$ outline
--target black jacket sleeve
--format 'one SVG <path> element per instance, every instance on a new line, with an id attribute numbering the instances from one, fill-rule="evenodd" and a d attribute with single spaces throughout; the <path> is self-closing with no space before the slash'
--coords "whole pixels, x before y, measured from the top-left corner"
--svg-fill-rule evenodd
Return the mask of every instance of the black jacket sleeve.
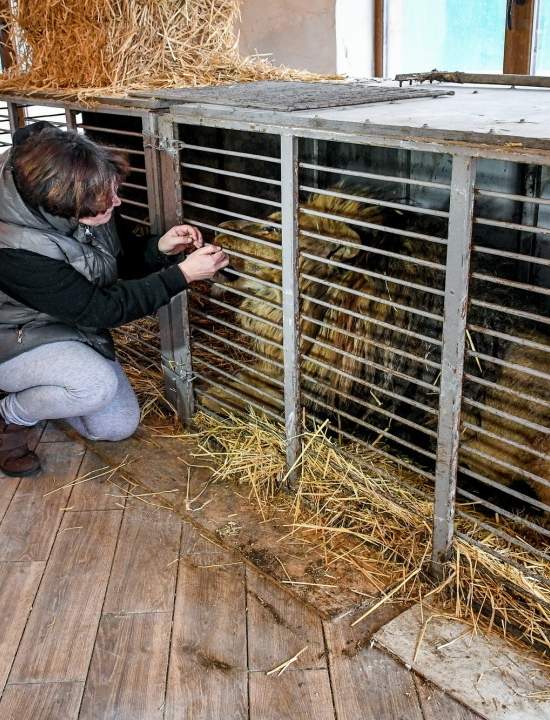
<path id="1" fill-rule="evenodd" d="M 50 315 L 68 324 L 99 329 L 111 328 L 134 320 L 154 312 L 181 291 L 187 288 L 187 283 L 179 267 L 175 265 L 140 279 L 121 280 L 111 286 L 102 288 L 89 281 L 85 277 L 64 261 L 56 260 L 26 250 L 0 249 L 0 289 L 15 300 L 27 306 Z"/>

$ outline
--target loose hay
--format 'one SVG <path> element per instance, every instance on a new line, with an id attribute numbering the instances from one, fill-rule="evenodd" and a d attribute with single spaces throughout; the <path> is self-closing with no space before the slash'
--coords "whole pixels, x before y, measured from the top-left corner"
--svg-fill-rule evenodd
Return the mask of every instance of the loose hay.
<path id="1" fill-rule="evenodd" d="M 0 89 L 30 93 L 41 90 L 67 95 L 69 90 L 81 96 L 124 94 L 131 89 L 184 86 L 213 85 L 231 82 L 267 79 L 314 79 L 320 77 L 309 73 L 273 66 L 267 58 L 239 56 L 235 29 L 239 16 L 240 0 L 24 0 L 18 0 L 0 16 L 5 21 L 13 44 L 17 49 L 15 64 L 0 80 Z"/>
<path id="2" fill-rule="evenodd" d="M 509 638 L 536 647 L 545 659 L 550 657 L 550 587 L 550 560 L 518 549 L 477 524 L 477 517 L 487 525 L 488 519 L 468 508 L 470 518 L 457 517 L 456 528 L 479 544 L 472 545 L 457 537 L 454 541 L 454 558 L 449 564 L 447 579 L 435 588 L 429 574 L 432 527 L 432 506 L 431 489 L 424 480 L 377 453 L 355 445 L 340 447 L 319 427 L 308 430 L 302 437 L 303 446 L 309 445 L 300 462 L 297 494 L 291 497 L 280 493 L 280 485 L 286 473 L 284 428 L 251 412 L 249 419 L 232 416 L 220 419 L 200 412 L 195 418 L 198 444 L 203 449 L 198 458 L 207 457 L 216 467 L 213 478 L 250 486 L 250 495 L 263 510 L 276 501 L 287 505 L 291 533 L 300 531 L 316 534 L 326 545 L 330 557 L 332 541 L 342 534 L 357 542 L 353 552 L 340 557 L 351 562 L 366 551 L 397 579 L 380 603 L 389 600 L 435 602 L 438 609 L 469 622 L 474 632 L 495 630 Z M 511 565 L 491 555 L 495 551 L 503 556 Z"/>

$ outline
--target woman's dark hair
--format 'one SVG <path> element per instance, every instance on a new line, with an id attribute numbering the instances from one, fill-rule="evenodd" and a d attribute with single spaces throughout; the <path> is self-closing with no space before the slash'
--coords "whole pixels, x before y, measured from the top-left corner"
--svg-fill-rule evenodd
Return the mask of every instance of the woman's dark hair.
<path id="1" fill-rule="evenodd" d="M 67 218 L 77 218 L 97 215 L 105 211 L 112 204 L 113 190 L 127 175 L 129 168 L 128 162 L 123 154 L 103 147 L 74 131 L 63 131 L 46 122 L 39 122 L 17 131 L 14 135 L 11 162 L 15 184 L 24 201 L 34 209 L 42 208 L 51 214 Z"/>

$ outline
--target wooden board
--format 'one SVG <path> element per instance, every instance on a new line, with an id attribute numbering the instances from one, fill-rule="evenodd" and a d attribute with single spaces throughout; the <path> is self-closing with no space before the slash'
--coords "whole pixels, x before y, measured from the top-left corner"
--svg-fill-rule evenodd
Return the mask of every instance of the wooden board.
<path id="1" fill-rule="evenodd" d="M 146 506 L 140 501 L 130 499 L 127 504 L 122 524 L 114 562 L 109 582 L 103 613 L 172 612 L 181 530 L 181 521 L 170 511 Z"/>
<path id="2" fill-rule="evenodd" d="M 481 634 L 473 635 L 469 626 L 457 620 L 435 616 L 428 622 L 429 613 L 425 607 L 423 616 L 416 605 L 376 632 L 375 641 L 417 672 L 481 716 L 490 720 L 539 720 L 550 717 L 550 700 L 536 700 L 533 694 L 548 691 L 549 677 L 540 664 L 530 660 L 526 653 L 520 653 L 495 634 L 485 638 Z M 416 659 L 413 663 L 418 637 L 425 623 L 425 631 Z"/>
<path id="3" fill-rule="evenodd" d="M 337 622 L 324 624 L 329 656 L 329 665 L 332 685 L 335 689 L 334 698 L 338 720 L 395 720 L 400 717 L 407 720 L 424 720 L 417 695 L 413 675 L 394 659 L 375 648 L 371 648 L 369 635 L 364 636 L 362 631 L 350 627 L 350 620 L 346 618 Z"/>
<path id="4" fill-rule="evenodd" d="M 200 452 L 191 439 L 160 438 L 145 427 L 140 427 L 136 435 L 128 440 L 116 443 L 88 443 L 102 459 L 114 466 L 126 459 L 131 461 L 124 467 L 124 474 L 150 491 L 180 489 L 180 493 L 166 494 L 163 502 L 176 511 L 181 518 L 197 527 L 201 533 L 227 548 L 238 551 L 242 558 L 266 575 L 280 582 L 297 598 L 309 604 L 324 618 L 336 617 L 350 611 L 364 602 L 365 596 L 376 597 L 382 589 L 391 585 L 394 581 L 391 576 L 381 576 L 379 563 L 365 558 L 361 570 L 344 561 L 333 562 L 330 571 L 332 578 L 324 580 L 323 570 L 325 557 L 314 536 L 296 533 L 289 538 L 287 524 L 276 511 L 266 523 L 254 502 L 241 495 L 243 488 L 219 482 L 210 484 L 210 472 L 204 468 L 192 468 L 188 489 L 187 463 L 202 464 L 193 458 L 194 453 Z M 337 542 L 343 555 L 352 542 L 342 538 Z M 289 576 L 293 580 L 304 584 L 288 585 Z M 190 504 L 188 499 L 196 497 L 201 492 L 200 498 Z M 369 576 L 370 569 L 375 573 L 372 581 Z M 73 432 L 69 429 L 68 434 L 74 438 Z M 282 557 L 285 570 L 280 564 Z"/>
<path id="5" fill-rule="evenodd" d="M 84 694 L 79 720 L 97 720 L 101 718 L 115 718 L 119 720 L 162 720 L 172 616 L 171 612 L 124 615 L 110 615 L 102 617 Z"/>
<path id="6" fill-rule="evenodd" d="M 426 682 L 423 678 L 415 675 L 415 682 L 425 720 L 460 720 L 479 720 L 481 716 L 473 712 L 446 694 L 437 687 L 431 683 Z"/>
<path id="7" fill-rule="evenodd" d="M 13 478 L 5 476 L 0 472 L 0 522 L 2 519 L 20 482 L 20 478 Z M 40 423 L 33 430 L 31 441 L 29 443 L 29 447 L 34 448 L 39 442 L 44 429 L 44 424 Z M 65 434 L 63 440 L 67 443 L 67 438 Z"/>
<path id="8" fill-rule="evenodd" d="M 179 720 L 184 717 L 200 720 L 213 720 L 219 718 L 230 718 L 234 720 L 248 719 L 247 684 L 246 604 L 244 565 L 228 553 L 197 554 L 197 539 L 188 533 L 185 539 L 191 541 L 189 545 L 182 543 L 181 556 L 189 550 L 194 553 L 180 560 L 166 699 L 166 720 Z M 223 565 L 223 567 L 204 567 L 207 565 Z"/>
<path id="9" fill-rule="evenodd" d="M 126 501 L 124 497 L 113 497 L 117 495 L 124 495 L 108 480 L 111 473 L 102 476 L 103 470 L 106 466 L 104 461 L 90 450 L 87 450 L 78 473 L 79 481 L 74 485 L 66 508 L 67 512 L 90 510 L 119 510 L 125 506 Z M 116 473 L 111 479 L 126 489 L 127 483 Z"/>
<path id="10" fill-rule="evenodd" d="M 73 480 L 81 463 L 85 449 L 74 441 L 65 443 L 45 444 L 40 446 L 39 452 L 44 468 L 42 474 L 21 480 L 0 526 L 0 560 L 9 561 L 41 561 L 47 559 L 62 515 L 71 491 L 70 487 L 46 496 L 46 493 Z"/>
<path id="11" fill-rule="evenodd" d="M 20 685 L 9 685 L 6 689 L 0 702 L 0 717 L 4 720 L 76 720 L 78 713 L 84 683 L 44 683 Z"/>
<path id="12" fill-rule="evenodd" d="M 263 673 L 251 673 L 250 680 L 250 720 L 334 720 L 335 717 L 328 674 L 327 670 L 287 670 L 280 676 L 267 676 Z M 364 715 L 356 715 L 354 720 L 364 719 Z"/>
<path id="13" fill-rule="evenodd" d="M 326 668 L 323 633 L 321 621 L 317 614 L 275 584 L 252 570 L 247 569 L 247 609 L 249 670 L 254 671 L 268 671 L 293 656 L 305 647 L 307 648 L 293 665 L 291 669 L 306 668 Z M 305 675 L 305 679 L 315 676 Z"/>
<path id="14" fill-rule="evenodd" d="M 23 632 L 44 568 L 44 562 L 2 563 L 0 565 L 0 694 L 4 687 Z"/>
<path id="15" fill-rule="evenodd" d="M 10 682 L 25 682 L 85 680 L 100 616 L 121 519 L 121 511 L 67 513 L 64 518 L 21 642 L 10 677 Z"/>

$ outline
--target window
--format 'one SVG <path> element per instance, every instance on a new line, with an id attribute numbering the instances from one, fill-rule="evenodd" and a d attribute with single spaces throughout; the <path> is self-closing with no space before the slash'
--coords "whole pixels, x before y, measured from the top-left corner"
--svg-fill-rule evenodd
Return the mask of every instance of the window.
<path id="1" fill-rule="evenodd" d="M 392 77 L 399 73 L 428 72 L 433 69 L 451 71 L 550 75 L 550 0 L 375 0 L 377 17 L 376 48 L 376 74 Z"/>

